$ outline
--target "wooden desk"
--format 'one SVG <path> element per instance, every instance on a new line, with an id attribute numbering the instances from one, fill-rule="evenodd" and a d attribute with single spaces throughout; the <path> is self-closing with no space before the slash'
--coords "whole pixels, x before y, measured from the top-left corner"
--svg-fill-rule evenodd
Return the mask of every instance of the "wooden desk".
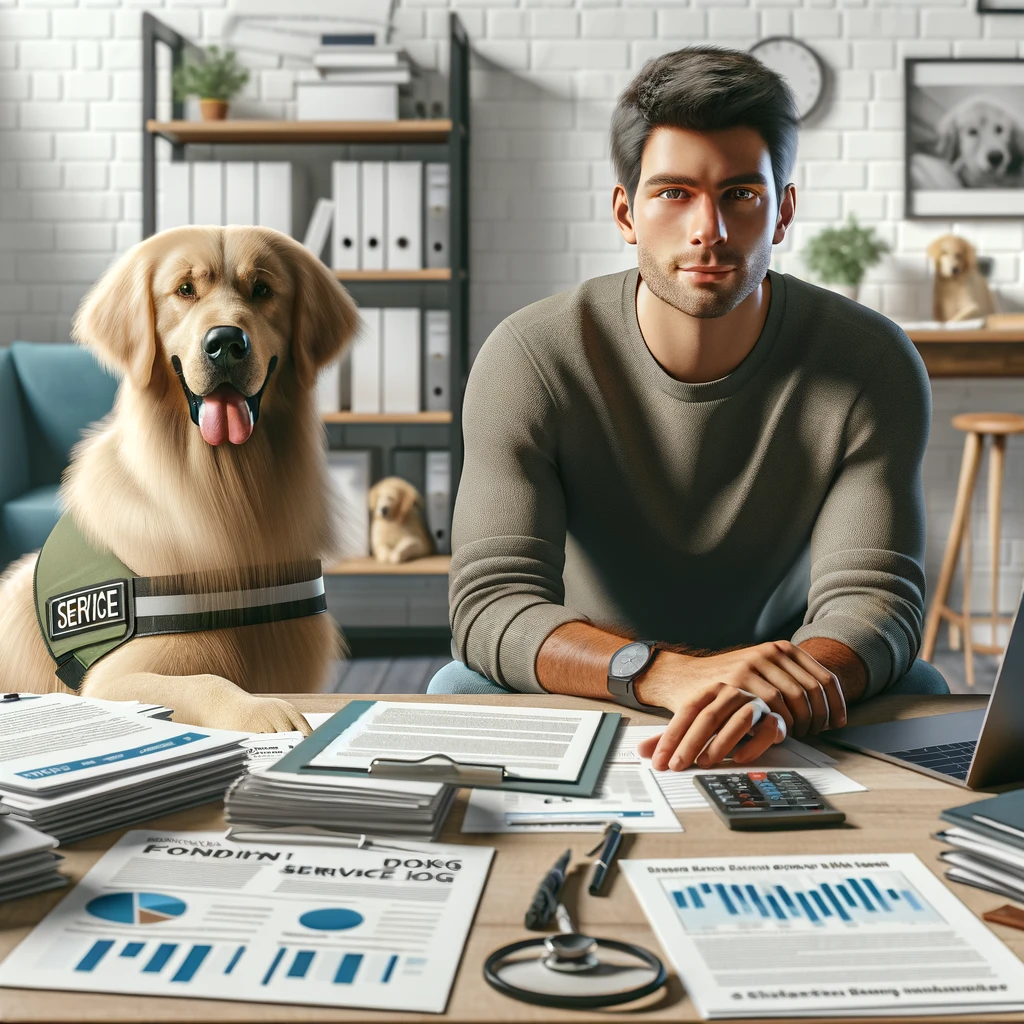
<path id="1" fill-rule="evenodd" d="M 651 857 L 775 854 L 915 853 L 941 878 L 937 854 L 942 847 L 928 836 L 939 827 L 939 810 L 973 799 L 967 791 L 864 756 L 830 747 L 842 771 L 869 787 L 869 792 L 832 797 L 856 829 L 765 833 L 758 835 L 729 832 L 711 811 L 683 813 L 685 834 L 641 834 L 624 838 L 622 856 Z M 494 948 L 524 936 L 523 913 L 536 884 L 566 846 L 572 845 L 581 865 L 588 837 L 538 834 L 482 836 L 459 833 L 465 800 L 462 793 L 442 837 L 449 842 L 496 846 L 496 855 L 444 1018 L 456 1021 L 639 1020 L 698 1020 L 693 1006 L 674 975 L 667 995 L 641 1014 L 613 1010 L 591 1014 L 532 1007 L 498 995 L 482 979 L 482 962 Z M 236 1002 L 0 989 L 0 1021 L 285 1021 L 426 1020 L 439 1018 L 428 1014 L 414 1015 Z M 658 950 L 659 946 L 624 876 L 613 870 L 607 897 L 590 898 L 578 883 L 586 875 L 578 869 L 571 874 L 565 894 L 576 921 L 587 934 L 618 937 Z M 984 706 L 986 697 L 882 697 L 851 711 L 851 725 Z M 0 906 L 0 956 L 4 956 L 61 897 L 47 893 Z M 219 804 L 211 804 L 147 823 L 163 830 L 224 828 Z M 120 833 L 112 833 L 66 847 L 65 870 L 78 881 Z M 952 886 L 957 896 L 977 914 L 1007 902 L 996 896 L 964 886 Z M 354 697 L 335 695 L 291 698 L 304 711 L 335 710 Z M 442 701 L 531 706 L 544 698 L 526 696 L 446 698 Z M 1024 957 L 1024 932 L 999 926 L 990 926 L 1017 955 Z M 984 1015 L 940 1019 L 936 1021 L 1011 1020 L 1009 1015 Z M 568 707 L 607 707 L 603 703 L 558 697 Z M 630 714 L 634 725 L 654 721 L 651 715 Z M 394 696 L 394 700 L 424 700 L 422 696 Z"/>
<path id="2" fill-rule="evenodd" d="M 1017 330 L 996 330 L 992 329 L 956 330 L 943 328 L 936 330 L 910 330 L 908 335 L 922 357 L 931 378 L 987 377 L 1024 377 L 1024 332 Z"/>

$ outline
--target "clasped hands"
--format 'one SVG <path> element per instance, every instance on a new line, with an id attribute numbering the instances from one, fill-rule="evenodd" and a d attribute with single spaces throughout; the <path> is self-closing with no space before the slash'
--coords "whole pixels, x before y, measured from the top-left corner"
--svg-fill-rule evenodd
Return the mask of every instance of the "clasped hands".
<path id="1" fill-rule="evenodd" d="M 846 724 L 846 701 L 837 676 L 792 642 L 779 640 L 703 658 L 662 650 L 634 688 L 639 701 L 665 708 L 674 714 L 664 733 L 644 740 L 637 746 L 640 757 L 651 758 L 655 770 L 682 770 L 694 766 L 704 769 L 725 759 L 731 753 L 735 764 L 753 763 L 771 746 L 791 735 L 799 737 Z"/>

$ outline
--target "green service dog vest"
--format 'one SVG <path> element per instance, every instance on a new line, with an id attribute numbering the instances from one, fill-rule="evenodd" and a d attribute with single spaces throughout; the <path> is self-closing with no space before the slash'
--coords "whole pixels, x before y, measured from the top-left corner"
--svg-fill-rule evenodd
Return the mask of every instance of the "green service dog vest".
<path id="1" fill-rule="evenodd" d="M 136 637 L 210 630 L 266 623 L 326 612 L 325 590 L 320 560 L 250 568 L 232 573 L 230 584 L 214 573 L 148 577 L 139 576 L 109 552 L 90 545 L 66 512 L 51 532 L 38 557 L 33 581 L 37 617 L 44 640 L 56 665 L 55 674 L 65 685 L 77 691 L 89 667 L 109 652 Z"/>

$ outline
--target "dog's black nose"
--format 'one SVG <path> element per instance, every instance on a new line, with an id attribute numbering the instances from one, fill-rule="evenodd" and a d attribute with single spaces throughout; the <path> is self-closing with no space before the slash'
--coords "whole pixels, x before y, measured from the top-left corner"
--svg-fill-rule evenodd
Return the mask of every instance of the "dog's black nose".
<path id="1" fill-rule="evenodd" d="M 206 334 L 203 341 L 203 349 L 213 364 L 224 369 L 228 369 L 248 356 L 252 350 L 248 336 L 241 328 L 234 326 L 218 326 L 210 329 Z"/>
<path id="2" fill-rule="evenodd" d="M 1002 151 L 998 150 L 991 150 L 986 154 L 988 162 L 993 169 L 997 169 L 1003 161 L 1004 155 Z"/>

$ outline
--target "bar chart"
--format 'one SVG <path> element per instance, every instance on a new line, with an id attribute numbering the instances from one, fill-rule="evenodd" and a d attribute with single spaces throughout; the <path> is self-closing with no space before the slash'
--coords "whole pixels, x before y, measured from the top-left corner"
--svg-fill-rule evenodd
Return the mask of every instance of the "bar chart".
<path id="1" fill-rule="evenodd" d="M 678 880 L 665 880 L 664 884 L 687 931 L 704 933 L 740 929 L 746 930 L 762 928 L 852 929 L 864 924 L 892 923 L 901 925 L 932 924 L 942 919 L 899 871 L 872 873 L 792 873 L 778 883 L 767 883 L 762 876 L 737 881 L 734 873 L 728 882 L 699 882 L 680 884 Z"/>

